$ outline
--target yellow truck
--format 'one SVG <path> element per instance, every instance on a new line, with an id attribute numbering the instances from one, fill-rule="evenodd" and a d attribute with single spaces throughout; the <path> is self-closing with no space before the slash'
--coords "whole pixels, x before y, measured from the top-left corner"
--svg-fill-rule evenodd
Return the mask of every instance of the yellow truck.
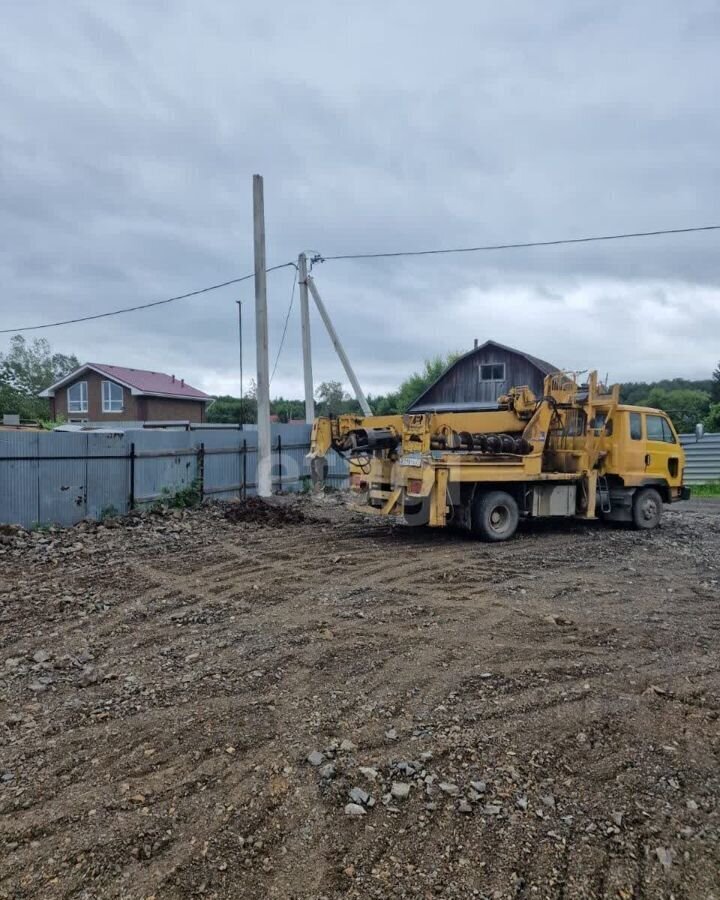
<path id="1" fill-rule="evenodd" d="M 363 417 L 352 414 L 314 421 L 309 455 L 315 480 L 321 479 L 327 454 L 332 448 L 349 460 L 351 489 L 360 495 L 358 507 L 371 515 L 386 516 L 409 525 L 452 526 L 470 530 L 486 541 L 502 541 L 513 537 L 521 518 L 568 517 L 630 523 L 642 530 L 656 527 L 661 519 L 663 504 L 689 498 L 690 491 L 683 483 L 685 456 L 670 419 L 660 410 L 622 405 L 619 401 L 619 385 L 604 386 L 593 371 L 582 383 L 574 373 L 559 372 L 546 377 L 542 397 L 537 398 L 527 386 L 516 387 L 499 399 L 497 409 Z"/>

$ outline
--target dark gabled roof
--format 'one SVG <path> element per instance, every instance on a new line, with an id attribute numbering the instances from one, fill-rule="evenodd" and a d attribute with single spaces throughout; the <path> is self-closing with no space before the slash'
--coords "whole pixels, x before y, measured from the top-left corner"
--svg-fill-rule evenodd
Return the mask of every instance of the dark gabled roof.
<path id="1" fill-rule="evenodd" d="M 178 379 L 173 375 L 152 371 L 94 363 L 86 363 L 39 393 L 43 397 L 52 397 L 57 389 L 72 381 L 86 370 L 94 371 L 111 379 L 128 388 L 133 395 L 143 395 L 172 398 L 176 399 L 210 401 L 210 396 L 186 383 L 183 379 Z"/>
<path id="2" fill-rule="evenodd" d="M 446 375 L 460 363 L 475 354 L 490 346 L 515 354 L 524 358 L 532 365 L 541 371 L 545 376 L 553 373 L 559 371 L 558 367 L 537 357 L 531 355 L 521 350 L 516 349 L 492 340 L 489 340 L 474 348 L 461 356 L 445 369 L 437 379 L 429 386 L 410 404 L 409 409 L 413 409 L 416 405 L 420 403 Z"/>
<path id="3" fill-rule="evenodd" d="M 495 341 L 489 340 L 482 344 L 465 355 L 467 356 L 488 346 L 492 345 L 508 352 L 514 353 L 525 358 L 529 362 L 542 371 L 545 376 L 560 371 L 557 366 L 523 351 L 507 346 Z"/>

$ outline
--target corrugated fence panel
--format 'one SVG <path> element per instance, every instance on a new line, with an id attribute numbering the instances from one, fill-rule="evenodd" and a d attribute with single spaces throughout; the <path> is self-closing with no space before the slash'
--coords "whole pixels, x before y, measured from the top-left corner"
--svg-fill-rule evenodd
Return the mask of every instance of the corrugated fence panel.
<path id="1" fill-rule="evenodd" d="M 305 458 L 308 451 L 308 445 L 290 444 L 286 445 L 283 441 L 281 457 L 275 449 L 273 452 L 273 465 L 272 470 L 273 490 L 277 490 L 293 492 L 302 491 L 306 483 L 309 485 L 310 470 L 309 463 Z"/>
<path id="2" fill-rule="evenodd" d="M 204 483 L 207 498 L 230 499 L 241 495 L 244 481 L 247 495 L 257 494 L 257 431 L 229 429 L 200 431 L 169 431 L 129 430 L 125 433 L 0 432 L 0 521 L 30 527 L 36 524 L 73 524 L 86 517 L 99 518 L 106 514 L 127 512 L 133 486 L 136 505 L 140 506 L 189 487 L 198 476 L 197 450 L 204 445 Z M 302 491 L 311 472 L 307 458 L 311 426 L 274 425 L 272 429 L 272 467 L 273 491 Z M 347 462 L 332 451 L 328 457 L 328 483 L 336 487 L 347 487 Z M 131 446 L 135 449 L 134 467 L 130 458 Z"/>
<path id="3" fill-rule="evenodd" d="M 248 496 L 252 496 L 256 495 L 257 483 L 257 431 L 245 430 L 241 433 L 243 438 L 247 443 L 247 455 L 245 464 L 246 468 L 246 479 L 247 485 L 246 492 Z"/>
<path id="4" fill-rule="evenodd" d="M 243 474 L 242 455 L 242 445 L 243 435 L 239 430 L 215 431 L 210 430 L 202 431 L 193 431 L 193 438 L 196 446 L 204 445 L 205 452 L 204 461 L 204 488 L 205 496 L 211 499 L 229 500 L 238 497 L 241 491 Z"/>
<path id="5" fill-rule="evenodd" d="M 168 494 L 172 494 L 190 487 L 197 476 L 197 461 L 195 451 L 195 436 L 189 432 L 167 431 L 127 431 L 126 436 L 130 443 L 135 445 L 135 480 L 134 485 L 135 501 L 138 506 L 149 503 Z M 159 456 L 163 451 L 172 455 Z"/>
<path id="6" fill-rule="evenodd" d="M 347 460 L 332 449 L 326 457 L 328 464 L 328 473 L 327 478 L 329 485 L 337 489 L 346 489 L 349 485 L 349 472 Z"/>
<path id="7" fill-rule="evenodd" d="M 38 448 L 39 522 L 44 523 L 49 522 L 61 525 L 71 525 L 83 520 L 86 514 L 87 464 L 87 433 L 66 433 L 40 432 L 38 436 Z"/>
<path id="8" fill-rule="evenodd" d="M 98 520 L 104 515 L 123 514 L 129 510 L 130 478 L 129 441 L 125 434 L 88 433 L 87 486 L 87 515 Z"/>
<path id="9" fill-rule="evenodd" d="M 292 443 L 296 444 L 303 443 L 309 445 L 312 427 L 306 424 L 294 424 L 276 423 L 271 426 L 272 441 L 276 444 L 278 436 L 281 437 L 283 443 Z"/>
<path id="10" fill-rule="evenodd" d="M 686 455 L 685 481 L 689 484 L 701 484 L 720 480 L 720 433 L 706 434 L 698 441 L 694 434 L 679 436 Z"/>
<path id="11" fill-rule="evenodd" d="M 301 491 L 304 485 L 302 479 L 309 478 L 309 462 L 305 458 L 309 449 L 310 441 L 311 425 L 298 425 L 280 424 L 272 426 L 272 486 L 274 491 L 293 492 Z"/>
<path id="12" fill-rule="evenodd" d="M 7 524 L 15 524 L 28 528 L 39 521 L 38 468 L 38 432 L 0 432 L 0 522 Z"/>

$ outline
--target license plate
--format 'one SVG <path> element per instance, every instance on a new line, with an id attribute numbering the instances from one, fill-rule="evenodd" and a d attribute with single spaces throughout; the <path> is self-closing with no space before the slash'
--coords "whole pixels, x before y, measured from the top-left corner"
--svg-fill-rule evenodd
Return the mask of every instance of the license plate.
<path id="1" fill-rule="evenodd" d="M 421 467 L 422 465 L 422 459 L 418 457 L 402 457 L 399 461 L 400 466 Z"/>

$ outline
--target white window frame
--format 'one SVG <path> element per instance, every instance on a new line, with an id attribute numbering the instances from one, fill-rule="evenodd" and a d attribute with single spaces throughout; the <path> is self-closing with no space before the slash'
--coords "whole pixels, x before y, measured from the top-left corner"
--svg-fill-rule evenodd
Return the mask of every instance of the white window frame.
<path id="1" fill-rule="evenodd" d="M 504 362 L 499 363 L 479 363 L 479 380 L 484 383 L 495 383 L 504 382 L 506 379 L 506 367 Z M 502 366 L 502 378 L 483 378 L 482 371 L 485 366 Z"/>
<path id="2" fill-rule="evenodd" d="M 103 380 L 101 384 L 102 398 L 102 413 L 116 413 L 123 412 L 124 408 L 124 390 L 122 386 L 113 381 Z M 117 406 L 117 398 L 112 398 L 112 388 L 117 388 L 120 392 L 119 406 Z M 108 387 L 107 393 L 106 386 Z"/>
<path id="3" fill-rule="evenodd" d="M 79 381 L 69 386 L 66 391 L 67 399 L 67 409 L 69 414 L 88 413 L 88 385 L 87 381 Z M 71 399 L 71 392 L 76 388 L 80 388 L 80 395 L 79 399 Z"/>

